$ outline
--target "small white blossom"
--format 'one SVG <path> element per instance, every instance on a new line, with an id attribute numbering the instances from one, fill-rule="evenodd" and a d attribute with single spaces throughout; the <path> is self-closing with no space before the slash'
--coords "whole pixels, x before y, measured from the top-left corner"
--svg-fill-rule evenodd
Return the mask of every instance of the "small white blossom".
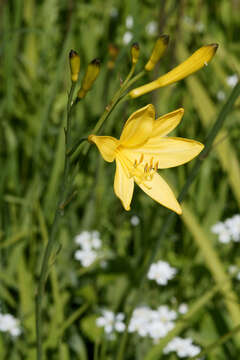
<path id="1" fill-rule="evenodd" d="M 145 337 L 149 336 L 155 343 L 167 335 L 167 333 L 173 329 L 175 325 L 174 321 L 178 314 L 174 311 L 169 309 L 167 305 L 161 305 L 157 310 L 153 310 L 146 306 L 136 308 L 133 312 L 128 329 L 129 333 L 136 332 L 140 337 Z"/>
<path id="2" fill-rule="evenodd" d="M 98 231 L 84 231 L 75 237 L 75 243 L 81 247 L 81 249 L 76 251 L 74 255 L 75 259 L 81 262 L 82 267 L 87 267 L 91 265 L 98 257 L 99 255 L 99 251 L 102 245 L 102 241 L 100 239 L 100 235 Z"/>
<path id="3" fill-rule="evenodd" d="M 126 22 L 125 23 L 127 28 L 130 29 L 133 27 L 134 21 L 133 16 L 129 15 L 126 17 Z"/>
<path id="4" fill-rule="evenodd" d="M 8 332 L 12 335 L 10 336 L 16 337 L 20 335 L 21 334 L 20 323 L 19 325 L 19 320 L 10 314 L 0 314 L 0 331 L 4 332 Z"/>
<path id="5" fill-rule="evenodd" d="M 228 229 L 223 222 L 219 222 L 217 223 L 211 227 L 212 234 L 213 233 L 218 235 L 218 238 L 221 243 L 225 243 L 225 244 L 230 242 L 231 240 L 231 236 Z"/>
<path id="6" fill-rule="evenodd" d="M 170 280 L 176 275 L 177 271 L 176 269 L 170 266 L 167 262 L 161 260 L 156 263 L 154 263 L 151 265 L 147 275 L 148 279 L 153 280 L 154 280 L 160 285 L 166 285 L 168 282 Z"/>
<path id="7" fill-rule="evenodd" d="M 146 31 L 148 35 L 153 36 L 157 34 L 157 30 L 158 26 L 156 25 L 158 25 L 156 21 L 153 21 L 149 22 L 146 26 Z"/>
<path id="8" fill-rule="evenodd" d="M 96 323 L 98 327 L 103 327 L 106 334 L 110 335 L 116 331 L 117 332 L 123 332 L 125 329 L 125 323 L 123 322 L 124 318 L 124 314 L 120 313 L 119 313 L 115 315 L 112 311 L 106 310 L 102 310 L 102 316 L 98 318 L 97 317 Z"/>
<path id="9" fill-rule="evenodd" d="M 183 315 L 184 314 L 186 314 L 188 310 L 188 305 L 184 303 L 180 304 L 180 305 L 178 309 L 178 312 Z"/>
<path id="10" fill-rule="evenodd" d="M 216 234 L 217 234 L 220 242 L 225 243 L 229 243 L 231 240 L 235 242 L 240 242 L 240 215 L 236 214 L 231 218 L 226 219 L 224 222 L 219 222 L 212 226 L 211 231 Z"/>
<path id="11" fill-rule="evenodd" d="M 143 306 L 144 307 L 139 307 L 134 310 L 129 325 L 128 329 L 129 333 L 136 332 L 141 336 L 143 337 L 147 336 L 148 332 L 148 326 L 151 321 L 152 317 L 152 311 L 149 307 Z"/>
<path id="12" fill-rule="evenodd" d="M 225 224 L 229 231 L 233 240 L 233 241 L 238 242 L 240 241 L 240 216 L 238 213 L 231 218 L 226 219 Z"/>
<path id="13" fill-rule="evenodd" d="M 123 38 L 123 42 L 125 45 L 129 44 L 132 40 L 133 39 L 133 35 L 132 32 L 128 31 L 124 33 Z"/>
<path id="14" fill-rule="evenodd" d="M 81 262 L 81 263 L 83 267 L 87 267 L 91 265 L 97 258 L 97 253 L 95 251 L 89 250 L 77 250 L 75 253 L 75 259 Z"/>
<path id="15" fill-rule="evenodd" d="M 228 85 L 233 88 L 237 83 L 238 81 L 238 75 L 236 74 L 232 74 L 234 75 L 228 76 L 226 80 Z"/>
<path id="16" fill-rule="evenodd" d="M 168 343 L 164 350 L 164 354 L 166 354 L 175 351 L 180 358 L 187 357 L 191 357 L 195 356 L 199 354 L 201 350 L 200 347 L 196 346 L 192 344 L 192 340 L 191 338 L 185 339 L 179 337 L 175 337 L 173 340 Z"/>
<path id="17" fill-rule="evenodd" d="M 220 101 L 224 101 L 226 99 L 226 95 L 224 91 L 220 90 L 217 92 L 217 99 Z"/>
<path id="18" fill-rule="evenodd" d="M 138 216 L 134 215 L 133 215 L 130 220 L 132 226 L 138 226 L 140 222 L 140 220 Z"/>

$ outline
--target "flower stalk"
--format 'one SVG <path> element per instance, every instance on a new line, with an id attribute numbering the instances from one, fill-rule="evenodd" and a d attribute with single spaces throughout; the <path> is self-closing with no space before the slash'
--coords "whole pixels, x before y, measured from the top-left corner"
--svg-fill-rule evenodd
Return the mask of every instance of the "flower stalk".
<path id="1" fill-rule="evenodd" d="M 54 246 L 56 241 L 56 235 L 58 228 L 59 222 L 64 210 L 63 204 L 65 204 L 66 200 L 66 195 L 69 191 L 69 180 L 68 182 L 70 167 L 70 157 L 67 152 L 67 150 L 70 146 L 71 142 L 71 118 L 73 106 L 72 103 L 73 96 L 76 84 L 73 80 L 68 98 L 67 109 L 67 123 L 65 131 L 65 158 L 64 169 L 60 191 L 58 205 L 56 210 L 47 245 L 44 252 L 43 259 L 40 272 L 40 276 L 39 281 L 36 298 L 36 325 L 37 347 L 37 360 L 42 360 L 43 352 L 42 347 L 43 349 L 42 338 L 43 337 L 42 330 L 42 303 L 44 294 L 44 290 L 49 268 L 49 260 Z"/>

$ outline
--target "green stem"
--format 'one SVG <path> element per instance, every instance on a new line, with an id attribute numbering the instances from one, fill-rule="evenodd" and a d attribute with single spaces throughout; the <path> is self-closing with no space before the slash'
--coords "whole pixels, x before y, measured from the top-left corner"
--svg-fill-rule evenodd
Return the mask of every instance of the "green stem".
<path id="1" fill-rule="evenodd" d="M 209 153 L 211 149 L 213 143 L 218 133 L 222 127 L 227 116 L 230 112 L 236 100 L 240 94 L 240 82 L 234 88 L 231 93 L 227 101 L 220 112 L 214 124 L 207 137 L 205 142 L 205 146 L 203 150 L 198 157 L 193 168 L 190 173 L 185 184 L 182 189 L 179 195 L 178 200 L 180 203 L 185 198 L 190 187 L 190 186 L 196 177 L 201 166 L 204 160 Z M 168 216 L 162 227 L 160 234 L 156 242 L 144 267 L 137 291 L 133 300 L 130 311 L 129 311 L 127 324 L 129 323 L 132 313 L 138 302 L 140 295 L 143 290 L 143 287 L 149 267 L 154 260 L 160 246 L 161 242 L 169 228 L 171 226 L 176 215 L 175 213 L 171 212 Z M 117 355 L 116 360 L 120 360 L 124 359 L 124 354 L 127 341 L 127 325 L 126 329 L 123 335 L 119 346 Z"/>
<path id="2" fill-rule="evenodd" d="M 48 267 L 50 256 L 55 243 L 58 226 L 63 209 L 61 207 L 61 203 L 63 205 L 66 194 L 68 191 L 68 182 L 70 163 L 70 158 L 67 153 L 67 149 L 69 148 L 71 141 L 71 123 L 72 101 L 74 90 L 77 83 L 72 83 L 70 91 L 68 98 L 67 109 L 67 125 L 65 131 L 65 159 L 64 170 L 61 187 L 60 188 L 59 200 L 57 208 L 55 214 L 53 223 L 50 232 L 49 240 L 45 249 L 42 263 L 41 268 L 39 281 L 36 298 L 36 325 L 37 347 L 37 360 L 42 360 L 43 351 L 42 350 L 42 302 L 44 294 L 45 283 L 47 279 Z"/>

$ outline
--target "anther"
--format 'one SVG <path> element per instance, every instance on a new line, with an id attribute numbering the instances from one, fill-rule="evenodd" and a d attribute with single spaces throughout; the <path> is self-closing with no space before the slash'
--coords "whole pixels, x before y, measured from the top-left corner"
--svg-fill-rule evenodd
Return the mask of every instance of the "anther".
<path id="1" fill-rule="evenodd" d="M 134 166 L 135 169 L 137 166 L 137 160 L 135 160 L 134 163 L 133 167 Z"/>
<path id="2" fill-rule="evenodd" d="M 139 161 L 139 164 L 143 161 L 144 155 L 142 153 Z"/>
<path id="3" fill-rule="evenodd" d="M 154 167 L 152 166 L 153 164 L 153 156 L 150 160 L 150 170 Z"/>
<path id="4" fill-rule="evenodd" d="M 148 170 L 148 164 L 146 164 L 144 168 L 144 169 L 145 174 Z"/>
<path id="5" fill-rule="evenodd" d="M 158 168 L 158 160 L 155 164 L 155 168 L 154 168 L 156 172 Z"/>

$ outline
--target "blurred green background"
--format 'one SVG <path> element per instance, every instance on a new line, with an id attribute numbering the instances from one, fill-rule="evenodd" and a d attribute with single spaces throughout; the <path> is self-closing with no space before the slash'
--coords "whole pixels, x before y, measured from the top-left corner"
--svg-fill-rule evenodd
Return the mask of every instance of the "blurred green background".
<path id="1" fill-rule="evenodd" d="M 36 359 L 34 302 L 43 249 L 54 214 L 63 167 L 64 153 L 64 125 L 66 117 L 67 94 L 70 88 L 68 53 L 74 48 L 81 56 L 81 79 L 88 63 L 95 58 L 101 59 L 101 72 L 93 88 L 76 110 L 73 121 L 74 136 L 80 138 L 90 132 L 130 69 L 130 46 L 137 41 L 140 46 L 140 56 L 136 72 L 141 71 L 149 57 L 157 37 L 163 33 L 171 35 L 169 49 L 154 71 L 139 81 L 138 85 L 151 81 L 185 59 L 194 51 L 205 44 L 218 43 L 219 48 L 213 61 L 196 74 L 174 85 L 156 91 L 118 106 L 102 130 L 104 134 L 119 137 L 123 124 L 132 112 L 149 103 L 155 104 L 158 116 L 183 106 L 185 110 L 183 121 L 173 134 L 203 142 L 240 73 L 239 48 L 240 0 L 211 0 L 126 1 L 100 0 L 83 1 L 63 0 L 2 0 L 0 6 L 0 162 L 0 312 L 12 314 L 20 320 L 22 332 L 17 339 L 0 330 L 0 359 Z M 103 161 L 93 146 L 81 165 L 75 181 L 78 192 L 62 220 L 58 235 L 58 244 L 51 262 L 51 270 L 44 301 L 44 348 L 47 359 L 92 359 L 94 350 L 99 342 L 101 347 L 103 336 L 95 322 L 101 308 L 126 312 L 138 285 L 138 274 L 144 259 L 148 257 L 169 211 L 156 203 L 136 187 L 130 213 L 125 211 L 113 191 L 114 166 Z M 138 303 L 156 307 L 163 304 L 175 307 L 182 302 L 194 305 L 218 283 L 220 291 L 211 297 L 186 320 L 185 329 L 179 329 L 179 335 L 190 336 L 203 349 L 229 332 L 240 323 L 239 281 L 229 282 L 228 266 L 234 265 L 240 266 L 238 243 L 221 244 L 211 232 L 211 226 L 239 212 L 240 200 L 240 113 L 237 101 L 189 193 L 183 207 L 184 211 L 164 238 L 156 258 L 168 261 L 179 270 L 177 276 L 166 288 L 146 281 Z M 102 260 L 107 262 L 106 268 L 98 262 L 84 269 L 74 256 L 77 247 L 73 238 L 83 230 L 99 230 L 103 246 Z M 235 332 L 226 343 L 217 347 L 206 355 L 206 359 L 239 359 L 240 334 Z M 149 353 L 156 345 L 148 339 L 141 339 L 131 335 L 124 359 L 146 359 Z M 161 171 L 178 194 L 194 162 L 177 168 Z M 113 341 L 109 341 L 102 359 L 115 359 L 120 337 Z M 176 355 L 156 355 L 156 359 L 177 359 Z M 141 221 L 136 227 L 132 225 L 131 220 L 134 215 Z"/>

